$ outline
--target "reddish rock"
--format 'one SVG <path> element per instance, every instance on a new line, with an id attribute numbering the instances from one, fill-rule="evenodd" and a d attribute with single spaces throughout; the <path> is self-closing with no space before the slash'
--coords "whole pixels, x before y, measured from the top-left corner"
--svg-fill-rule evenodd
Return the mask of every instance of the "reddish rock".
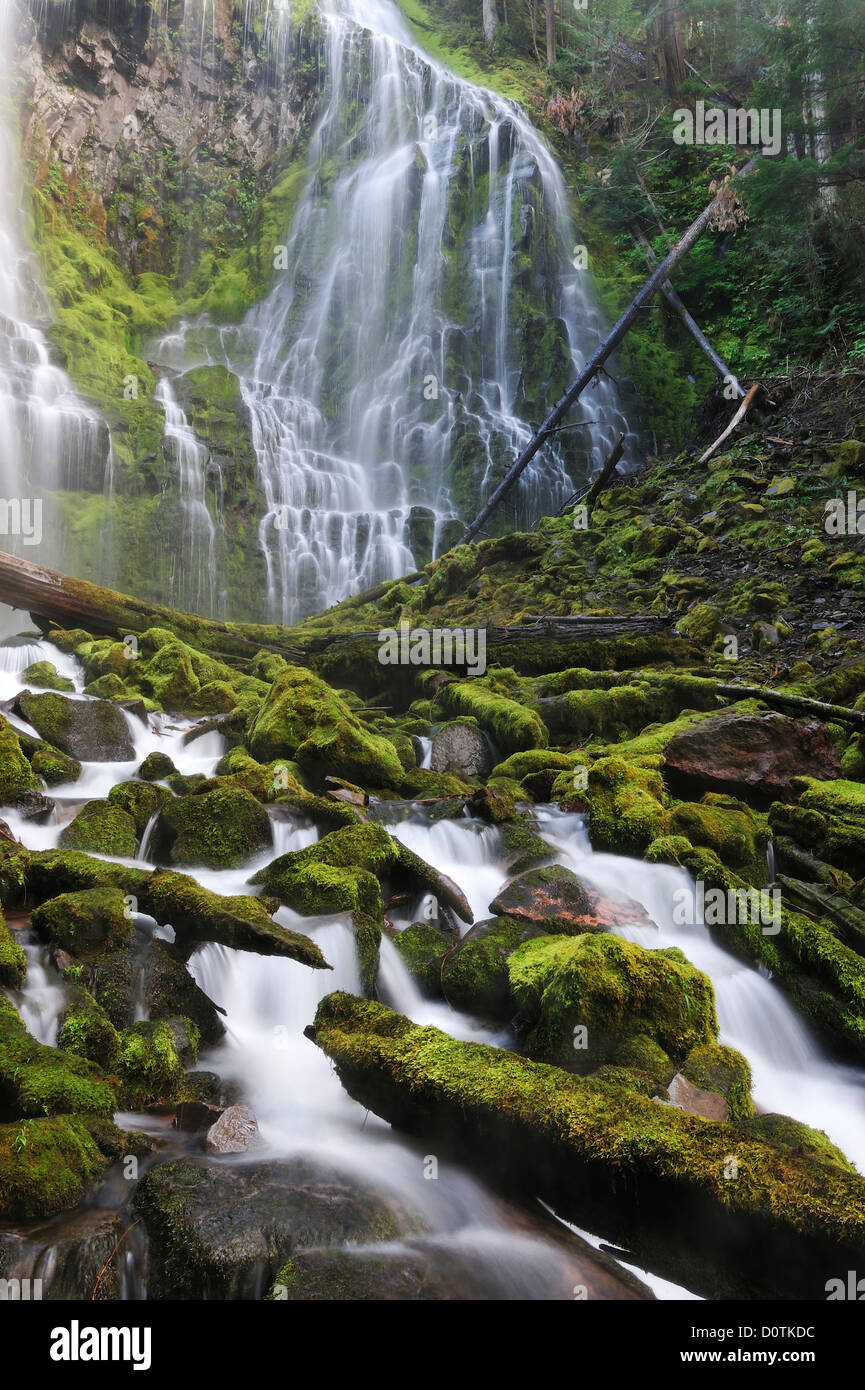
<path id="1" fill-rule="evenodd" d="M 740 714 L 733 709 L 720 712 L 677 734 L 664 749 L 664 777 L 688 790 L 716 790 L 743 794 L 754 793 L 765 799 L 795 800 L 790 781 L 797 776 L 808 776 L 828 781 L 841 776 L 840 763 L 827 727 L 816 721 L 799 721 L 778 713 Z"/>
<path id="2" fill-rule="evenodd" d="M 669 1104 L 678 1109 L 712 1120 L 726 1122 L 728 1118 L 728 1106 L 725 1097 L 719 1093 L 701 1089 L 689 1081 L 680 1073 L 676 1073 L 668 1087 Z"/>
<path id="3" fill-rule="evenodd" d="M 641 905 L 624 895 L 606 896 L 584 883 L 571 871 L 559 864 L 545 868 L 532 869 L 508 880 L 490 906 L 491 912 L 540 928 L 552 934 L 578 935 L 587 932 L 607 931 L 625 924 L 649 924 L 650 920 Z"/>

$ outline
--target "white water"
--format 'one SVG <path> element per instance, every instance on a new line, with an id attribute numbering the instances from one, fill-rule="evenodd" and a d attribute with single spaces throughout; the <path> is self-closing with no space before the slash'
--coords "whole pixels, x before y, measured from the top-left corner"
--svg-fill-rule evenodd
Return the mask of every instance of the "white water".
<path id="1" fill-rule="evenodd" d="M 474 1181 L 443 1163 L 435 1183 L 424 1178 L 424 1154 L 349 1100 L 326 1057 L 303 1034 L 322 996 L 336 989 L 360 992 L 352 929 L 344 919 L 309 920 L 281 907 L 275 920 L 315 936 L 333 970 L 315 972 L 287 959 L 258 956 L 211 944 L 196 950 L 189 967 L 203 990 L 227 1011 L 227 1039 L 199 1063 L 237 1081 L 258 1118 L 268 1155 L 313 1154 L 387 1193 L 423 1219 L 431 1260 L 449 1248 L 454 1259 L 468 1238 L 490 1257 L 485 1277 L 493 1280 L 494 1249 L 511 1249 L 511 1272 L 501 1297 L 560 1297 L 563 1257 L 546 1244 L 509 1231 L 496 1205 Z M 655 926 L 619 928 L 620 934 L 651 948 L 676 945 L 714 981 L 722 1041 L 743 1051 L 753 1070 L 757 1107 L 786 1114 L 821 1128 L 862 1169 L 865 1164 L 865 1073 L 827 1061 L 808 1027 L 772 982 L 712 941 L 704 927 L 678 927 L 672 922 L 675 891 L 691 884 L 683 870 L 592 853 L 581 817 L 538 807 L 537 828 L 567 866 L 608 895 L 624 894 L 642 903 Z M 53 847 L 74 806 L 132 775 L 141 759 L 156 747 L 168 753 L 182 771 L 212 773 L 223 747 L 216 733 L 183 745 L 187 722 L 152 716 L 148 726 L 129 716 L 136 757 L 130 763 L 85 765 L 81 781 L 52 791 L 60 800 L 53 817 L 39 825 L 6 807 L 2 815 L 28 848 Z M 497 830 L 467 819 L 430 822 L 417 817 L 391 827 L 395 836 L 464 889 L 478 922 L 489 915 L 489 904 L 508 877 Z M 378 989 L 383 1000 L 418 1023 L 438 1027 L 459 1038 L 507 1047 L 509 1034 L 490 1032 L 446 1005 L 421 996 L 392 941 L 383 938 Z M 58 976 L 32 938 L 24 937 L 29 972 L 23 991 L 10 993 L 30 1030 L 42 1041 L 54 1043 L 64 993 Z M 273 809 L 273 847 L 233 871 L 198 870 L 195 875 L 208 889 L 225 894 L 250 892 L 249 876 L 272 857 L 314 843 L 318 833 L 312 825 L 283 818 Z M 80 687 L 84 677 L 77 662 L 43 641 L 0 647 L 0 697 L 6 697 L 20 686 L 20 668 L 31 659 L 49 659 Z M 677 1287 L 650 1279 L 658 1297 L 679 1297 Z M 132 863 L 143 866 L 146 842 Z"/>
<path id="2" fill-rule="evenodd" d="M 519 275 L 531 275 L 531 310 L 560 325 L 562 352 L 574 375 L 600 337 L 600 322 L 583 278 L 569 260 L 576 237 L 560 172 L 534 128 L 514 104 L 455 78 L 418 48 L 391 0 L 322 0 L 327 81 L 324 110 L 309 151 L 306 186 L 285 239 L 272 290 L 237 329 L 186 323 L 155 346 L 156 357 L 175 370 L 216 361 L 237 372 L 252 421 L 252 437 L 266 509 L 259 535 L 267 566 L 269 616 L 288 622 L 416 566 L 414 522 L 433 526 L 436 549 L 444 522 L 473 507 L 531 436 L 520 384 L 533 361 L 519 340 Z M 613 385 L 603 377 L 592 394 L 591 423 L 537 456 L 513 497 L 519 521 L 553 510 L 574 490 L 568 467 L 580 478 L 594 471 L 622 420 Z M 452 242 L 449 225 L 466 201 L 465 224 Z M 456 495 L 454 482 L 468 471 L 474 495 Z M 273 28 L 274 42 L 285 52 L 285 19 Z"/>
<path id="3" fill-rule="evenodd" d="M 176 472 L 176 485 L 180 514 L 172 545 L 167 604 L 181 610 L 218 616 L 222 605 L 220 576 L 217 561 L 217 525 L 221 517 L 221 469 L 207 448 L 197 439 L 176 399 L 170 377 L 164 376 L 157 384 L 154 394 L 162 406 L 165 418 L 164 455 Z M 215 521 L 208 506 L 208 474 L 210 478 Z"/>
<path id="4" fill-rule="evenodd" d="M 65 522 L 54 495 L 58 489 L 77 490 L 98 490 L 111 476 L 110 436 L 105 420 L 79 400 L 67 375 L 52 363 L 43 329 L 49 318 L 41 298 L 22 227 L 22 179 L 19 164 L 17 123 L 11 98 L 16 86 L 14 64 L 17 11 L 12 0 L 0 0 L 0 503 L 0 548 L 35 561 L 62 568 Z"/>

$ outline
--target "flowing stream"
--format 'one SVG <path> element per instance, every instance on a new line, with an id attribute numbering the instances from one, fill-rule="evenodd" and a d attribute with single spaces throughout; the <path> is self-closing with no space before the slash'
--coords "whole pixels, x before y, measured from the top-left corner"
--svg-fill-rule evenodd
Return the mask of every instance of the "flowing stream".
<path id="1" fill-rule="evenodd" d="M 326 1057 L 303 1035 L 321 997 L 335 989 L 360 992 L 352 930 L 341 918 L 312 920 L 281 907 L 275 920 L 315 936 L 334 971 L 316 972 L 288 959 L 259 956 L 214 944 L 199 946 L 188 963 L 199 986 L 226 1011 L 227 1037 L 199 1063 L 236 1082 L 257 1116 L 268 1156 L 312 1155 L 385 1192 L 419 1215 L 426 1233 L 412 1238 L 412 1249 L 431 1261 L 466 1261 L 491 1298 L 567 1298 L 568 1258 L 554 1243 L 513 1230 L 496 1200 L 476 1180 L 443 1162 L 436 1182 L 424 1179 L 426 1156 L 346 1095 Z M 551 808 L 535 808 L 536 825 L 561 862 L 608 895 L 625 893 L 644 906 L 653 926 L 622 926 L 619 934 L 651 948 L 676 945 L 714 981 L 722 1041 L 742 1051 L 752 1066 L 757 1107 L 783 1113 L 821 1128 L 865 1171 L 865 1072 L 826 1060 L 808 1027 L 765 974 L 742 963 L 699 927 L 677 927 L 673 922 L 674 892 L 691 884 L 685 871 L 592 852 L 582 818 Z M 55 846 L 65 821 L 81 803 L 133 775 L 140 760 L 155 748 L 168 753 L 182 771 L 212 773 L 222 750 L 222 738 L 213 732 L 184 745 L 188 721 L 151 717 L 147 725 L 129 715 L 136 760 L 127 763 L 85 764 L 80 783 L 68 785 L 52 816 L 40 825 L 11 810 L 3 812 L 11 828 L 31 849 Z M 497 830 L 466 818 L 431 822 L 421 806 L 391 828 L 392 834 L 463 887 L 478 921 L 508 877 Z M 379 985 L 382 999 L 417 1022 L 441 1028 L 458 1038 L 508 1047 L 508 1030 L 490 1031 L 467 1016 L 421 996 L 392 941 L 382 940 Z M 53 1043 L 65 995 L 61 980 L 32 935 L 23 935 L 29 974 L 23 991 L 10 993 L 35 1036 Z M 250 893 L 249 876 L 273 856 L 315 842 L 315 828 L 273 816 L 273 846 L 236 871 L 195 870 L 195 875 L 206 887 L 223 894 Z M 21 670 L 34 655 L 51 660 L 81 688 L 83 677 L 77 662 L 44 641 L 12 641 L 0 647 L 0 700 L 21 688 Z M 146 1249 L 139 1236 L 125 1262 L 124 1297 L 146 1296 Z M 23 1268 L 40 1271 L 66 1228 L 60 1219 L 37 1239 L 32 1236 Z M 686 1291 L 643 1272 L 659 1297 L 686 1297 Z M 395 1242 L 393 1256 L 406 1253 L 403 1242 Z M 146 865 L 142 844 L 135 865 Z"/>

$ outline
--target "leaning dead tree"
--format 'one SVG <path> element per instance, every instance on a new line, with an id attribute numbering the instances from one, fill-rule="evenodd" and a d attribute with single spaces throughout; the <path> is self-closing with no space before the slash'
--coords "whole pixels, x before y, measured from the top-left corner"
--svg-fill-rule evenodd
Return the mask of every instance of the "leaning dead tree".
<path id="1" fill-rule="evenodd" d="M 473 539 L 515 484 L 526 468 L 623 339 L 643 308 L 660 289 L 717 215 L 728 206 L 731 194 L 729 185 L 725 183 L 715 197 L 656 268 L 587 363 L 577 379 L 549 414 L 461 537 L 461 543 L 468 543 Z M 737 177 L 743 177 L 752 172 L 760 156 L 754 156 L 738 173 Z"/>

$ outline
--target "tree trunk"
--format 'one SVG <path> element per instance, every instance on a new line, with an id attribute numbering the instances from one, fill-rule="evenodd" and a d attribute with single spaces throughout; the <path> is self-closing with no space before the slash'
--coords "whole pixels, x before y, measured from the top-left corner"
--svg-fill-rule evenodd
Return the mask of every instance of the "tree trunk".
<path id="1" fill-rule="evenodd" d="M 663 29 L 663 44 L 665 64 L 665 83 L 668 94 L 672 97 L 676 97 L 680 85 L 686 77 L 686 72 L 682 41 L 681 24 L 679 13 L 679 0 L 664 0 Z"/>
<path id="2" fill-rule="evenodd" d="M 483 27 L 484 37 L 487 44 L 491 45 L 493 41 L 495 31 L 499 24 L 499 17 L 497 9 L 496 0 L 483 0 Z"/>
<path id="3" fill-rule="evenodd" d="M 555 15 L 555 0 L 545 0 L 547 68 L 552 68 L 556 60 L 556 38 Z"/>
<path id="4" fill-rule="evenodd" d="M 471 541 L 517 481 L 534 456 L 542 447 L 624 337 L 644 306 L 660 288 L 697 241 L 726 202 L 729 194 L 725 185 L 651 275 L 600 346 L 589 360 L 578 378 L 553 409 L 463 534 L 461 544 Z M 753 171 L 759 156 L 754 156 L 739 172 L 739 178 Z"/>

